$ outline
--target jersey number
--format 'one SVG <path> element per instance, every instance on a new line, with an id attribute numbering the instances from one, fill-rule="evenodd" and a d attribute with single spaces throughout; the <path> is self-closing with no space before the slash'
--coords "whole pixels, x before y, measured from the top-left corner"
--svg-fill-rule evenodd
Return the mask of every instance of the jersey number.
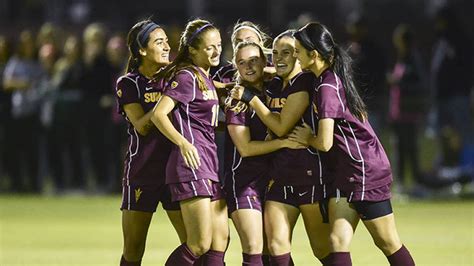
<path id="1" fill-rule="evenodd" d="M 218 125 L 219 106 L 219 105 L 215 104 L 217 105 L 213 105 L 212 110 L 211 126 L 217 127 Z"/>

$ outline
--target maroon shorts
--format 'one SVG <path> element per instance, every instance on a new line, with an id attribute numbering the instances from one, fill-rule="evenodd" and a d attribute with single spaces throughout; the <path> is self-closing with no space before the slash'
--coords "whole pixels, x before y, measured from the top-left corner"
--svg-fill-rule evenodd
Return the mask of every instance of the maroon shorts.
<path id="1" fill-rule="evenodd" d="M 248 187 L 241 189 L 235 193 L 226 193 L 226 199 L 228 210 L 229 215 L 235 211 L 241 209 L 254 209 L 262 212 L 262 206 L 265 196 L 265 189 L 258 190 L 252 187 Z"/>
<path id="2" fill-rule="evenodd" d="M 173 183 L 169 184 L 169 188 L 171 193 L 171 199 L 173 202 L 177 202 L 196 197 L 210 197 L 212 202 L 213 201 L 225 198 L 225 195 L 221 187 L 220 182 L 216 182 L 209 179 L 199 179 L 187 182 L 179 183 Z"/>
<path id="3" fill-rule="evenodd" d="M 373 202 L 378 202 L 386 200 L 391 198 L 391 193 L 390 188 L 391 184 L 388 184 L 374 189 L 363 191 L 347 191 L 339 189 L 336 187 L 332 187 L 330 193 L 330 198 L 338 198 L 343 197 L 347 198 L 347 202 L 358 202 L 362 201 Z"/>
<path id="4" fill-rule="evenodd" d="M 289 186 L 281 185 L 273 183 L 273 184 L 269 186 L 269 190 L 266 195 L 265 200 L 270 201 L 274 201 L 286 204 L 291 205 L 298 208 L 299 206 L 307 204 L 312 204 L 320 201 L 324 199 L 324 187 L 320 185 L 294 186 Z"/>
<path id="5" fill-rule="evenodd" d="M 163 209 L 168 210 L 179 210 L 180 208 L 179 203 L 171 202 L 171 196 L 170 191 L 168 186 L 164 184 L 156 186 L 137 186 L 132 184 L 128 186 L 123 186 L 122 201 L 121 210 L 130 210 L 148 212 L 155 212 L 160 201 L 162 203 Z"/>

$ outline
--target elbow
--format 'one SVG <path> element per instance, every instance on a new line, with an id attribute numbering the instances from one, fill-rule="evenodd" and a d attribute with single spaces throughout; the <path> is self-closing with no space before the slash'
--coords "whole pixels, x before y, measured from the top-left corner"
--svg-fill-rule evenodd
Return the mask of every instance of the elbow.
<path id="1" fill-rule="evenodd" d="M 249 157 L 251 156 L 251 154 L 249 150 L 247 149 L 237 148 L 239 149 L 237 149 L 239 153 L 242 158 Z"/>
<path id="2" fill-rule="evenodd" d="M 327 142 L 322 142 L 318 150 L 322 151 L 323 152 L 327 152 L 331 149 L 333 145 L 332 141 L 325 141 Z"/>
<path id="3" fill-rule="evenodd" d="M 138 133 L 139 134 L 142 136 L 147 136 L 150 130 L 148 127 L 144 126 L 145 127 L 137 128 L 136 130 Z"/>
<path id="4" fill-rule="evenodd" d="M 249 147 L 243 147 L 241 144 L 239 148 L 239 146 L 236 146 L 237 150 L 242 158 L 249 157 L 253 156 L 252 151 Z"/>

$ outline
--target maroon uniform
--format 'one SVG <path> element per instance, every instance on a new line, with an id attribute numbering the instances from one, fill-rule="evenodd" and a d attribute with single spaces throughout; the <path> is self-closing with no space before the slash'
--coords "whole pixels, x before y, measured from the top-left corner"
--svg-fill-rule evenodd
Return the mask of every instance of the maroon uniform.
<path id="1" fill-rule="evenodd" d="M 300 186 L 307 185 L 323 184 L 323 174 L 318 152 L 312 149 L 289 149 L 285 148 L 275 152 L 273 159 L 271 175 L 276 184 Z M 267 92 L 267 105 L 272 112 L 281 112 L 288 96 L 294 93 L 305 91 L 311 92 L 311 88 L 314 88 L 315 82 L 315 76 L 309 72 L 301 72 L 291 79 L 287 86 L 283 89 L 283 82 L 280 77 L 275 77 L 270 83 Z M 313 121 L 311 108 L 308 108 L 301 119 L 299 125 L 304 122 L 313 127 L 313 130 L 317 130 L 317 125 Z"/>
<path id="2" fill-rule="evenodd" d="M 237 70 L 234 67 L 232 63 L 228 63 L 230 64 L 225 65 L 222 67 L 214 74 L 213 79 L 214 80 L 224 83 L 229 83 L 234 81 L 234 77 Z"/>
<path id="3" fill-rule="evenodd" d="M 159 99 L 163 91 L 163 87 L 161 83 L 152 83 L 145 77 L 137 72 L 131 72 L 117 79 L 116 92 L 118 103 L 118 110 L 125 118 L 128 122 L 128 148 L 124 165 L 123 186 L 124 190 L 122 208 L 129 209 L 147 211 L 154 211 L 159 200 L 165 202 L 169 201 L 169 194 L 165 185 L 165 171 L 172 144 L 155 128 L 151 129 L 149 133 L 145 136 L 140 135 L 128 119 L 123 109 L 124 105 L 132 103 L 137 103 L 141 105 L 145 113 L 151 110 Z"/>
<path id="4" fill-rule="evenodd" d="M 269 155 L 264 155 L 242 158 L 237 149 L 233 144 L 231 138 L 227 134 L 226 138 L 225 161 L 225 183 L 224 187 L 226 191 L 229 214 L 238 209 L 256 209 L 261 211 L 261 206 L 263 202 L 265 190 L 269 181 L 269 168 L 270 166 Z M 226 110 L 226 121 L 227 125 L 239 125 L 248 127 L 250 131 L 250 137 L 252 141 L 264 141 L 267 133 L 266 127 L 253 110 L 250 107 L 246 112 L 236 113 L 231 110 Z"/>
<path id="5" fill-rule="evenodd" d="M 347 196 L 349 201 L 378 201 L 390 198 L 390 192 L 388 188 L 392 181 L 392 175 L 389 162 L 385 152 L 382 146 L 368 121 L 361 122 L 349 110 L 346 100 L 345 91 L 342 83 L 339 77 L 332 71 L 328 69 L 322 73 L 318 80 L 313 101 L 313 108 L 318 119 L 331 118 L 335 120 L 334 133 L 334 144 L 330 151 L 327 153 L 328 157 L 327 163 L 330 170 L 330 175 L 334 185 L 333 187 L 341 191 Z M 381 193 L 372 193 L 377 190 Z"/>
<path id="6" fill-rule="evenodd" d="M 187 167 L 177 146 L 173 146 L 167 167 L 167 176 L 166 183 L 182 183 L 204 179 L 208 179 L 218 183 L 219 180 L 217 175 L 218 161 L 215 140 L 215 128 L 217 124 L 219 108 L 218 101 L 218 97 L 213 83 L 200 69 L 196 68 L 204 79 L 206 83 L 207 91 L 201 91 L 198 86 L 198 81 L 196 76 L 190 69 L 185 69 L 178 72 L 169 83 L 164 94 L 178 102 L 171 114 L 174 127 L 180 132 L 182 136 L 195 146 L 200 157 L 201 164 L 199 168 L 195 170 Z"/>

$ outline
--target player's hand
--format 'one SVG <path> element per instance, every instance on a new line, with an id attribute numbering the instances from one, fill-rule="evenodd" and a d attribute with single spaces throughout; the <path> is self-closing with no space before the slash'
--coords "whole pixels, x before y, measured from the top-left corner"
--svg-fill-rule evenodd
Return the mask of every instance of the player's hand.
<path id="1" fill-rule="evenodd" d="M 229 89 L 235 86 L 236 83 L 234 82 L 227 83 L 223 83 L 218 81 L 213 81 L 213 83 L 216 89 Z"/>
<path id="2" fill-rule="evenodd" d="M 230 95 L 232 98 L 240 101 L 241 99 L 245 88 L 243 86 L 239 85 L 235 85 L 231 91 L 230 90 Z"/>
<path id="3" fill-rule="evenodd" d="M 294 149 L 305 149 L 308 147 L 296 141 L 292 140 L 288 138 L 285 139 L 283 139 L 283 144 L 285 148 Z"/>
<path id="4" fill-rule="evenodd" d="M 297 142 L 305 146 L 310 146 L 311 140 L 312 139 L 314 135 L 310 126 L 305 123 L 304 123 L 302 127 L 297 127 L 290 133 L 288 137 L 289 139 Z"/>
<path id="5" fill-rule="evenodd" d="M 200 162 L 200 158 L 197 150 L 195 146 L 188 142 L 187 142 L 180 146 L 179 146 L 181 154 L 187 167 L 191 168 L 192 169 L 198 169 L 201 164 Z"/>

